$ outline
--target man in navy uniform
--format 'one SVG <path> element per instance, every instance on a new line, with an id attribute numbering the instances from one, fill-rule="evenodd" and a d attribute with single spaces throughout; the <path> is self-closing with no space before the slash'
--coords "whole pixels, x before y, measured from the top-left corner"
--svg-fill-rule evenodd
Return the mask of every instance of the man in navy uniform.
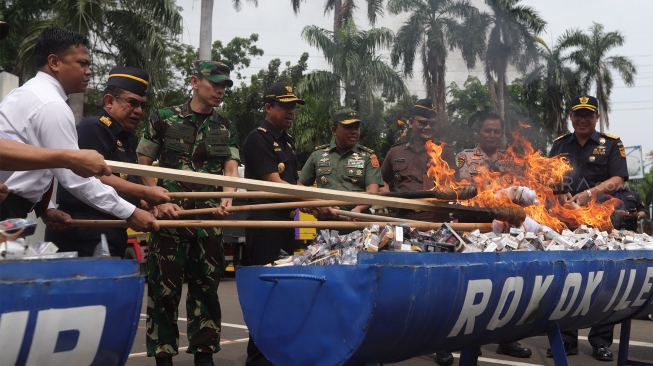
<path id="1" fill-rule="evenodd" d="M 598 109 L 598 101 L 594 96 L 581 95 L 572 99 L 570 117 L 575 132 L 560 137 L 555 140 L 549 155 L 551 157 L 560 155 L 568 159 L 573 168 L 565 183 L 570 185 L 570 192 L 560 197 L 561 203 L 574 202 L 580 205 L 584 205 L 594 197 L 605 194 L 612 194 L 623 186 L 628 177 L 626 158 L 624 147 L 619 137 L 609 134 L 599 133 L 594 129 L 599 118 Z M 613 331 L 614 325 L 598 325 L 591 328 L 588 339 L 593 348 L 593 357 L 598 360 L 605 361 L 612 361 L 613 355 L 609 348 L 613 342 Z M 565 351 L 568 356 L 578 354 L 578 330 L 562 331 Z M 552 355 L 550 348 L 547 355 Z"/>
<path id="2" fill-rule="evenodd" d="M 144 70 L 128 67 L 115 67 L 110 72 L 103 98 L 103 109 L 98 115 L 86 118 L 77 125 L 78 144 L 80 149 L 93 149 L 103 155 L 105 159 L 137 164 L 135 148 L 136 138 L 133 131 L 143 118 L 148 107 L 146 94 L 149 84 L 149 74 Z M 54 242 L 63 251 L 77 251 L 80 256 L 93 256 L 95 246 L 100 242 L 101 234 L 105 234 L 112 256 L 123 257 L 127 244 L 126 228 L 101 228 L 77 227 L 66 231 L 57 231 L 46 229 L 45 240 Z M 167 190 L 160 187 L 149 187 L 138 184 L 138 176 L 123 174 L 116 174 L 99 178 L 101 182 L 114 188 L 119 195 L 137 207 L 146 208 L 150 205 L 156 205 L 170 200 L 166 194 Z M 74 219 L 88 219 L 93 220 L 116 219 L 113 215 L 102 212 L 75 197 L 59 183 L 57 194 L 58 209 L 68 214 Z"/>

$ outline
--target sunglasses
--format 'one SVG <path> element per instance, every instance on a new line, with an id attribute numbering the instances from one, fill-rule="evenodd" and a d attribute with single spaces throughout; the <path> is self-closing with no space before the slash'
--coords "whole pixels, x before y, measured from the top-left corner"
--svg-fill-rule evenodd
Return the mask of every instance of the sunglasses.
<path id="1" fill-rule="evenodd" d="M 582 114 L 572 113 L 572 117 L 576 119 L 581 120 L 591 121 L 597 115 L 595 114 Z"/>
<path id="2" fill-rule="evenodd" d="M 126 98 L 118 96 L 113 96 L 118 99 L 123 100 L 129 104 L 131 108 L 135 109 L 139 107 L 144 111 L 148 109 L 150 106 L 149 104 L 145 102 L 141 102 L 133 98 Z"/>

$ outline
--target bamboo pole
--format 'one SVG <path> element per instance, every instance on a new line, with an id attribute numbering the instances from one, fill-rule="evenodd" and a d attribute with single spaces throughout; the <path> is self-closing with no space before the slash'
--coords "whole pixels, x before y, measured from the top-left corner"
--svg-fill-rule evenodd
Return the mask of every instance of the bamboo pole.
<path id="1" fill-rule="evenodd" d="M 387 197 L 392 197 L 408 199 L 436 199 L 450 201 L 463 200 L 473 198 L 476 194 L 476 189 L 469 186 L 462 186 L 467 189 L 460 189 L 456 191 L 450 189 L 446 190 L 417 191 L 403 192 L 378 192 L 374 193 L 368 192 L 357 192 L 363 194 Z M 166 194 L 170 197 L 180 199 L 186 198 L 193 199 L 245 198 L 257 199 L 261 198 L 266 199 L 276 199 L 299 200 L 297 196 L 293 195 L 256 191 L 254 192 L 171 192 Z"/>
<path id="2" fill-rule="evenodd" d="M 368 226 L 373 224 L 383 226 L 387 224 L 398 224 L 395 222 L 381 221 L 373 222 L 317 221 L 256 221 L 216 220 L 158 220 L 158 224 L 162 228 L 191 227 L 202 228 L 304 228 L 329 229 L 336 229 L 341 230 L 345 229 L 356 230 L 361 230 Z M 75 227 L 127 227 L 126 221 L 122 220 L 72 220 L 71 225 Z M 491 223 L 448 223 L 454 230 L 461 231 L 472 231 L 476 229 L 486 232 L 493 230 Z M 443 223 L 410 223 L 410 226 L 423 231 L 439 229 Z"/>
<path id="3" fill-rule="evenodd" d="M 396 218 L 397 217 L 388 217 L 376 215 L 359 213 L 356 213 L 344 210 L 334 209 L 335 213 L 341 216 L 349 217 L 369 221 L 380 221 L 397 222 L 408 223 L 412 225 L 414 223 L 430 223 L 428 222 Z"/>
<path id="4" fill-rule="evenodd" d="M 166 194 L 171 198 L 181 199 L 185 198 L 192 199 L 218 199 L 222 198 L 259 199 L 277 199 L 298 200 L 299 198 L 293 195 L 265 192 L 170 192 Z"/>
<path id="5" fill-rule="evenodd" d="M 345 206 L 352 204 L 344 201 L 330 200 L 317 200 L 313 201 L 304 201 L 290 202 L 274 203 L 251 205 L 232 206 L 224 208 L 227 212 L 235 212 L 269 210 L 278 210 L 285 209 L 292 210 L 297 208 L 320 207 Z M 193 209 L 177 211 L 178 216 L 184 216 L 197 215 L 210 214 L 216 211 L 216 208 L 204 208 L 202 209 Z"/>

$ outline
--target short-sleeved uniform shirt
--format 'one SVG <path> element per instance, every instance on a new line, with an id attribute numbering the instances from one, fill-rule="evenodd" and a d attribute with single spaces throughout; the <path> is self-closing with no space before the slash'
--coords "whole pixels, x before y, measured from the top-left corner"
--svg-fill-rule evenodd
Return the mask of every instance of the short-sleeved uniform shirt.
<path id="1" fill-rule="evenodd" d="M 281 179 L 291 184 L 296 185 L 299 178 L 298 173 L 298 161 L 295 152 L 295 146 L 294 139 L 285 130 L 281 132 L 269 122 L 266 120 L 256 129 L 250 132 L 246 138 L 243 145 L 243 149 L 245 161 L 245 168 L 244 177 L 250 179 L 263 180 L 262 175 L 264 174 L 278 172 Z M 248 199 L 246 204 L 254 204 L 284 202 L 283 200 L 271 199 Z M 291 210 L 271 210 L 271 212 L 281 217 L 290 217 Z"/>
<path id="2" fill-rule="evenodd" d="M 574 169 L 567 174 L 565 184 L 570 184 L 570 191 L 572 195 L 589 189 L 614 176 L 621 176 L 626 182 L 628 175 L 626 157 L 623 145 L 619 137 L 609 134 L 604 134 L 594 131 L 583 147 L 576 138 L 575 133 L 571 133 L 560 137 L 555 140 L 548 157 L 559 156 L 567 158 Z"/>
<path id="3" fill-rule="evenodd" d="M 643 203 L 639 193 L 633 190 L 625 188 L 626 189 L 620 189 L 614 192 L 612 196 L 622 201 L 624 203 L 618 208 L 626 211 L 635 210 L 635 212 L 643 211 L 646 212 L 646 208 Z M 629 220 L 621 220 L 619 225 L 613 222 L 616 229 L 625 229 L 635 231 L 637 230 L 637 219 L 631 219 Z"/>
<path id="4" fill-rule="evenodd" d="M 103 110 L 99 115 L 94 116 L 83 119 L 76 127 L 77 131 L 79 149 L 95 150 L 102 154 L 105 160 L 111 160 L 130 163 L 137 163 L 136 150 L 136 137 L 133 132 L 125 130 L 121 125 L 111 118 L 107 112 Z M 57 191 L 57 202 L 62 210 L 68 213 L 81 212 L 115 220 L 115 216 L 100 211 L 90 206 L 78 199 L 70 193 L 59 183 Z M 115 175 L 130 182 L 138 184 L 138 177 L 133 175 L 113 173 Z M 140 198 L 124 198 L 136 207 L 140 207 Z"/>
<path id="5" fill-rule="evenodd" d="M 424 144 L 416 144 L 412 138 L 410 141 L 394 145 L 388 152 L 382 165 L 381 172 L 384 182 L 391 183 L 392 190 L 398 192 L 405 192 L 427 190 L 434 188 L 434 182 L 433 178 L 427 176 L 429 164 L 432 159 L 426 150 Z M 442 153 L 441 158 L 448 163 L 451 169 L 456 169 L 455 160 L 455 155 L 452 147 L 445 144 Z"/>
<path id="6" fill-rule="evenodd" d="M 504 150 L 498 150 L 494 156 L 489 156 L 477 146 L 473 149 L 466 149 L 457 154 L 456 159 L 456 163 L 459 170 L 459 175 L 460 179 L 469 179 L 484 170 L 482 167 L 491 172 L 497 172 L 519 174 L 521 173 L 517 171 L 513 160 L 509 154 Z"/>
<path id="7" fill-rule="evenodd" d="M 197 172 L 222 175 L 225 162 L 232 160 L 240 161 L 238 138 L 234 125 L 225 117 L 214 110 L 210 115 L 200 115 L 195 113 L 190 109 L 190 101 L 183 105 L 160 109 L 152 114 L 145 129 L 144 134 L 138 145 L 137 152 L 158 161 L 160 166 L 164 167 Z M 221 191 L 222 187 L 190 183 L 164 179 L 160 179 L 157 184 L 172 192 L 214 192 Z M 215 207 L 219 206 L 219 201 L 208 199 L 182 200 L 178 203 L 185 209 Z M 197 236 L 220 235 L 220 229 L 197 229 Z"/>

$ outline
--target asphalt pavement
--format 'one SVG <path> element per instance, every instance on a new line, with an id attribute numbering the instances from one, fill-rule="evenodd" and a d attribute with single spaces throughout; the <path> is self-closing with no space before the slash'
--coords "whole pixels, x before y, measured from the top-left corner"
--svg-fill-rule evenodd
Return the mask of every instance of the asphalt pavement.
<path id="1" fill-rule="evenodd" d="M 245 364 L 248 335 L 247 328 L 243 319 L 238 297 L 235 278 L 227 278 L 222 280 L 219 290 L 222 312 L 222 333 L 221 346 L 222 350 L 214 356 L 215 366 L 241 366 Z M 514 366 L 554 365 L 553 360 L 546 357 L 546 351 L 548 347 L 548 338 L 543 336 L 524 339 L 521 344 L 532 349 L 533 354 L 530 358 L 522 359 L 496 354 L 496 345 L 487 345 L 482 347 L 483 356 L 479 358 L 479 366 L 509 365 Z M 641 361 L 653 362 L 653 320 L 632 320 L 629 359 Z M 591 357 L 592 349 L 587 340 L 588 329 L 580 330 L 579 350 L 581 354 L 567 358 L 570 366 L 593 365 L 611 366 L 617 364 L 618 343 L 620 331 L 619 324 L 615 328 L 615 343 L 611 348 L 615 356 L 612 362 L 600 362 Z M 145 338 L 145 320 L 146 298 L 144 297 L 139 328 L 126 366 L 155 366 L 155 359 L 146 357 Z M 185 291 L 179 308 L 180 320 L 179 324 L 180 332 L 180 354 L 173 359 L 175 366 L 193 366 L 193 355 L 185 353 L 188 341 L 185 331 L 186 326 Z M 392 365 L 405 366 L 432 366 L 436 363 L 427 356 L 421 356 Z M 453 365 L 458 365 L 458 354 L 454 354 L 456 360 Z"/>

